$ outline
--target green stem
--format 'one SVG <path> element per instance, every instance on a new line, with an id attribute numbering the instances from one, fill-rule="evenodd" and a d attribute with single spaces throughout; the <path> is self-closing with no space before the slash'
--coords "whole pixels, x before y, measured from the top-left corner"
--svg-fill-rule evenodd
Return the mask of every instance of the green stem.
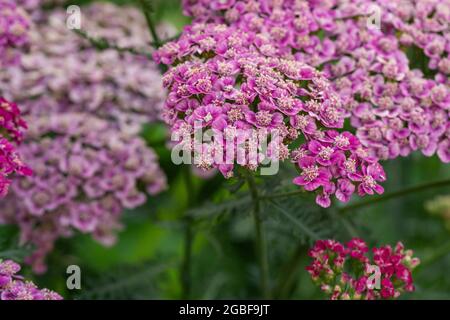
<path id="1" fill-rule="evenodd" d="M 265 195 L 265 196 L 261 198 L 265 200 L 270 200 L 275 199 L 289 197 L 299 195 L 305 195 L 305 191 L 303 190 L 295 190 L 293 191 L 282 193 L 271 195 Z"/>
<path id="2" fill-rule="evenodd" d="M 180 276 L 181 274 L 182 294 L 182 299 L 190 299 L 191 295 L 191 283 L 192 261 L 192 248 L 194 239 L 193 224 L 193 220 L 189 215 L 185 215 L 184 220 L 184 253 L 182 262 Z M 189 169 L 187 168 L 183 171 L 186 185 L 186 189 L 188 200 L 188 208 L 194 207 L 195 201 L 194 189 L 192 181 L 192 177 Z"/>
<path id="3" fill-rule="evenodd" d="M 187 217 L 185 219 L 185 225 L 184 248 L 184 253 L 181 271 L 182 295 L 182 299 L 186 300 L 190 299 L 191 291 L 191 277 L 192 247 L 194 235 L 192 229 L 192 222 L 191 218 Z"/>
<path id="4" fill-rule="evenodd" d="M 155 48 L 159 48 L 161 46 L 161 42 L 157 33 L 155 25 L 151 16 L 151 8 L 149 4 L 144 0 L 140 0 L 140 2 L 147 24 L 149 28 L 150 33 L 153 39 L 152 44 L 153 44 Z"/>
<path id="5" fill-rule="evenodd" d="M 303 245 L 298 245 L 293 255 L 282 270 L 282 271 L 279 283 L 275 291 L 275 295 L 277 299 L 283 299 L 287 298 L 292 290 L 294 282 L 297 278 L 297 275 L 299 270 L 299 266 L 302 258 L 305 252 L 305 249 Z"/>
<path id="6" fill-rule="evenodd" d="M 450 179 L 444 179 L 446 180 L 437 181 L 429 183 L 426 183 L 411 187 L 385 194 L 381 196 L 372 198 L 372 199 L 366 201 L 362 201 L 355 204 L 344 207 L 339 210 L 342 213 L 350 211 L 375 204 L 377 203 L 386 201 L 395 198 L 408 195 L 414 193 L 429 189 L 441 187 L 448 185 L 450 185 Z"/>
<path id="7" fill-rule="evenodd" d="M 426 258 L 418 265 L 417 269 L 422 270 L 426 270 L 423 268 L 432 264 L 442 258 L 450 254 L 450 241 L 449 241 L 445 243 L 441 246 L 442 247 L 437 248 L 433 253 Z"/>
<path id="8" fill-rule="evenodd" d="M 246 173 L 247 182 L 249 187 L 253 202 L 253 213 L 256 235 L 256 244 L 258 255 L 260 270 L 260 279 L 261 287 L 263 298 L 267 299 L 271 298 L 269 283 L 269 268 L 267 248 L 266 239 L 263 225 L 260 214 L 261 214 L 261 210 L 259 194 L 257 186 L 254 178 L 251 173 Z"/>
<path id="9" fill-rule="evenodd" d="M 121 53 L 130 53 L 136 55 L 144 56 L 151 60 L 152 60 L 152 56 L 146 52 L 144 52 L 132 47 L 121 47 L 109 42 L 103 38 L 95 38 L 88 35 L 86 31 L 76 29 L 72 31 L 82 38 L 88 41 L 92 46 L 101 51 L 109 49 L 115 50 Z"/>

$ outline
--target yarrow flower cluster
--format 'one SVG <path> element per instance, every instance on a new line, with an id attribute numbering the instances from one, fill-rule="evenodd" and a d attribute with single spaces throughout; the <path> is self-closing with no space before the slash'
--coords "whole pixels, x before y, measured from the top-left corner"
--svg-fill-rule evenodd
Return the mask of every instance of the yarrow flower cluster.
<path id="1" fill-rule="evenodd" d="M 450 95 L 448 76 L 450 64 L 449 56 L 450 48 L 450 2 L 437 0 L 400 1 L 370 0 L 320 1 L 290 0 L 278 1 L 233 0 L 225 1 L 184 0 L 185 13 L 193 17 L 195 22 L 205 22 L 224 23 L 235 26 L 244 32 L 254 32 L 260 40 L 262 53 L 267 56 L 275 56 L 295 59 L 321 69 L 332 82 L 341 99 L 353 126 L 358 128 L 357 135 L 365 146 L 369 147 L 372 155 L 380 159 L 388 159 L 409 155 L 412 151 L 419 150 L 426 156 L 437 154 L 444 163 L 450 162 L 449 121 Z M 407 55 L 416 50 L 430 61 L 422 70 L 414 69 Z M 369 25 L 367 18 L 374 5 L 378 6 L 382 15 L 380 28 Z M 437 73 L 433 79 L 428 76 Z"/>
<path id="2" fill-rule="evenodd" d="M 79 112 L 90 112 L 106 119 L 113 119 L 120 129 L 135 133 L 140 131 L 142 124 L 154 121 L 158 116 L 165 97 L 160 74 L 155 63 L 149 62 L 145 55 L 140 56 L 125 52 L 118 52 L 113 49 L 99 51 L 86 40 L 66 27 L 67 13 L 63 10 L 55 9 L 40 12 L 30 33 L 30 48 L 22 57 L 22 63 L 15 67 L 0 71 L 0 91 L 8 98 L 21 105 L 23 114 L 46 115 L 50 113 Z M 93 37 L 105 39 L 109 42 L 123 48 L 132 47 L 145 52 L 152 52 L 147 40 L 150 36 L 145 20 L 139 10 L 129 7 L 120 7 L 106 3 L 96 3 L 83 8 L 83 30 Z M 171 28 L 163 26 L 160 32 L 170 34 Z"/>
<path id="3" fill-rule="evenodd" d="M 397 298 L 404 292 L 411 292 L 415 290 L 412 277 L 412 271 L 420 262 L 418 258 L 413 257 L 413 251 L 405 250 L 403 245 L 400 241 L 394 248 L 388 245 L 371 249 L 373 255 L 369 256 L 369 248 L 363 240 L 354 238 L 345 245 L 335 240 L 318 240 L 308 254 L 314 261 L 306 268 L 315 283 L 334 300 L 339 299 L 347 300 L 352 299 L 386 299 Z"/>
<path id="4" fill-rule="evenodd" d="M 294 60 L 265 56 L 260 51 L 271 50 L 270 45 L 265 45 L 263 40 L 253 33 L 218 24 L 199 24 L 186 27 L 178 41 L 168 43 L 154 53 L 155 61 L 172 66 L 163 77 L 164 85 L 170 90 L 165 106 L 164 118 L 171 128 L 176 141 L 180 140 L 184 148 L 195 153 L 199 149 L 203 155 L 195 165 L 205 169 L 218 168 L 225 177 L 232 176 L 235 163 L 254 170 L 268 158 L 273 161 L 282 161 L 290 158 L 300 166 L 303 174 L 294 181 L 310 192 L 322 186 L 324 190 L 316 202 L 323 206 L 330 206 L 330 196 L 336 189 L 331 179 L 339 180 L 341 186 L 338 198 L 348 201 L 355 187 L 347 178 L 351 175 L 354 181 L 366 180 L 366 191 L 361 187 L 360 194 L 370 193 L 374 187 L 378 193 L 384 191 L 375 182 L 385 180 L 384 174 L 375 159 L 369 157 L 354 136 L 348 132 L 340 134 L 332 130 L 324 132 L 323 128 L 341 128 L 343 124 L 343 109 L 338 97 L 323 74 L 306 64 Z M 196 146 L 196 141 L 192 142 L 191 136 L 195 136 L 197 123 L 202 130 L 211 129 L 219 134 L 214 141 Z M 277 137 L 268 142 L 266 155 L 260 153 L 258 137 L 274 130 L 278 133 Z M 296 139 L 307 143 L 291 153 L 289 147 Z M 239 159 L 238 146 L 242 146 L 247 158 Z M 374 174 L 373 179 L 369 180 L 367 170 Z M 339 195 L 344 190 L 346 195 Z"/>
<path id="5" fill-rule="evenodd" d="M 406 47 L 410 47 L 414 46 L 420 49 L 429 59 L 427 67 L 438 72 L 440 77 L 447 77 L 450 73 L 449 45 L 450 37 L 449 33 L 450 19 L 450 1 L 446 0 L 404 0 L 400 2 L 395 2 L 384 0 L 378 0 L 377 3 L 381 8 L 386 16 L 383 21 L 397 32 L 397 36 L 402 46 Z"/>
<path id="6" fill-rule="evenodd" d="M 7 100 L 0 96 L 0 121 L 1 135 L 6 137 L 10 140 L 16 143 L 20 143 L 23 138 L 23 130 L 27 128 L 26 121 L 22 117 L 21 112 L 19 108 L 16 103 L 13 103 Z"/>
<path id="7" fill-rule="evenodd" d="M 379 183 L 386 180 L 386 175 L 383 168 L 374 158 L 369 156 L 356 137 L 347 132 L 342 133 L 332 130 L 325 131 L 325 133 L 294 151 L 294 159 L 298 164 L 301 171 L 300 176 L 293 180 L 294 183 L 301 186 L 308 191 L 312 191 L 321 188 L 321 192 L 316 196 L 316 202 L 323 207 L 329 207 L 331 203 L 330 195 L 335 195 L 337 199 L 343 202 L 348 202 L 356 190 L 359 196 L 363 196 L 367 194 L 371 195 L 375 193 L 382 194 L 385 190 Z"/>
<path id="8" fill-rule="evenodd" d="M 0 300 L 60 300 L 64 299 L 57 293 L 46 289 L 40 289 L 33 283 L 29 281 L 25 281 L 23 277 L 18 274 L 21 268 L 20 265 L 11 260 L 0 260 Z"/>
<path id="9" fill-rule="evenodd" d="M 119 131 L 108 121 L 97 118 L 90 114 L 76 113 L 65 113 L 31 118 L 29 130 L 23 143 L 19 149 L 24 158 L 33 163 L 34 176 L 15 180 L 8 195 L 0 204 L 0 223 L 16 223 L 21 229 L 22 242 L 35 244 L 36 250 L 27 261 L 32 264 L 37 273 L 45 270 L 44 258 L 52 249 L 55 241 L 60 237 L 69 237 L 76 231 L 90 234 L 104 245 L 112 245 L 115 240 L 114 232 L 120 228 L 120 217 L 125 209 L 132 209 L 145 203 L 147 199 L 146 194 L 154 195 L 165 189 L 166 183 L 165 176 L 159 167 L 155 153 L 148 147 L 142 139 Z"/>
<path id="10" fill-rule="evenodd" d="M 30 22 L 25 12 L 16 5 L 15 2 L 8 0 L 0 0 L 0 66 L 2 67 L 11 65 L 17 63 L 20 57 L 18 49 L 24 47 L 28 42 L 28 30 L 30 26 Z"/>
<path id="11" fill-rule="evenodd" d="M 27 176 L 31 174 L 31 171 L 23 162 L 16 151 L 16 145 L 22 141 L 23 129 L 26 129 L 26 123 L 21 116 L 20 111 L 16 104 L 8 101 L 1 97 L 0 98 L 0 198 L 4 197 L 8 191 L 9 186 L 11 182 L 9 176 L 14 173 L 21 175 Z"/>

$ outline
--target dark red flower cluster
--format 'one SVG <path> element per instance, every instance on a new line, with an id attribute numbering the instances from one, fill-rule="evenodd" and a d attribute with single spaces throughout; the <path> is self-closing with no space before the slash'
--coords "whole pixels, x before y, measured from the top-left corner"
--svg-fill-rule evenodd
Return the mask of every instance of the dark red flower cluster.
<path id="1" fill-rule="evenodd" d="M 403 244 L 399 241 L 394 249 L 389 245 L 373 248 L 370 256 L 368 246 L 362 239 L 354 238 L 345 245 L 335 240 L 318 240 L 308 254 L 314 259 L 306 269 L 310 274 L 314 282 L 320 286 L 323 291 L 330 295 L 330 299 L 386 299 L 399 297 L 402 292 L 411 292 L 415 290 L 412 277 L 412 270 L 420 263 L 419 259 L 414 257 L 412 250 L 405 250 Z"/>

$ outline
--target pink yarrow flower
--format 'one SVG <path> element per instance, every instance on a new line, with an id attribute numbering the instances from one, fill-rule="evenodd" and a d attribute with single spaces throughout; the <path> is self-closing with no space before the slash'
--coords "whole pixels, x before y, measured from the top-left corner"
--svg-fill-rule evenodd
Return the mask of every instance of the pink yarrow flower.
<path id="1" fill-rule="evenodd" d="M 26 176 L 30 176 L 32 173 L 31 169 L 24 164 L 16 150 L 16 146 L 22 141 L 23 131 L 27 127 L 26 123 L 21 116 L 20 111 L 16 104 L 12 103 L 0 96 L 0 198 L 4 197 L 7 193 L 11 182 L 10 176 L 16 174 Z"/>
<path id="2" fill-rule="evenodd" d="M 387 299 L 398 298 L 403 292 L 411 292 L 415 290 L 412 277 L 412 271 L 420 262 L 418 258 L 413 257 L 413 251 L 405 250 L 403 245 L 400 241 L 394 248 L 388 245 L 370 250 L 363 240 L 354 238 L 345 245 L 333 240 L 318 240 L 309 252 L 312 262 L 306 269 L 311 276 L 314 283 L 333 299 L 355 300 L 360 299 Z"/>
<path id="3" fill-rule="evenodd" d="M 20 265 L 11 260 L 0 260 L 0 300 L 60 300 L 64 299 L 57 293 L 46 289 L 40 289 L 33 283 L 29 281 L 25 281 L 23 277 L 17 274 L 21 269 Z"/>
<path id="4" fill-rule="evenodd" d="M 195 23 L 222 23 L 238 28 L 243 32 L 252 33 L 260 50 L 265 56 L 291 58 L 321 69 L 330 80 L 345 109 L 345 115 L 357 129 L 357 136 L 373 157 L 384 160 L 407 156 L 418 150 L 428 157 L 436 154 L 444 162 L 448 162 L 447 139 L 441 128 L 449 122 L 450 93 L 448 77 L 450 73 L 448 21 L 450 17 L 450 3 L 446 1 L 403 1 L 401 6 L 385 0 L 337 1 L 270 1 L 238 0 L 226 3 L 223 7 L 210 5 L 208 0 L 184 0 L 183 4 L 184 12 L 192 17 Z M 381 28 L 367 28 L 368 8 L 376 3 L 384 13 Z M 405 48 L 417 51 L 430 62 L 422 70 L 414 69 L 414 61 L 409 60 Z M 334 111 L 322 108 L 322 123 L 338 121 Z M 305 109 L 314 108 L 314 104 L 307 104 Z M 430 126 L 436 117 L 437 126 Z M 381 129 L 375 136 L 376 127 Z"/>

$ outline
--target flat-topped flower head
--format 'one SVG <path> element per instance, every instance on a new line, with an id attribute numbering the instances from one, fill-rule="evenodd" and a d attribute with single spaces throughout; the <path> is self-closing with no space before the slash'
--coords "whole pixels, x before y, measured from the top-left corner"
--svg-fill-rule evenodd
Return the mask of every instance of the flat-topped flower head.
<path id="1" fill-rule="evenodd" d="M 16 103 L 11 102 L 7 100 L 0 96 L 0 127 L 1 129 L 0 134 L 12 141 L 16 143 L 20 143 L 22 139 L 23 135 L 23 130 L 27 129 L 27 125 L 25 121 L 22 117 L 21 112 L 18 107 Z"/>
<path id="2" fill-rule="evenodd" d="M 45 270 L 44 258 L 58 238 L 70 236 L 76 231 L 92 234 L 94 238 L 105 245 L 111 245 L 114 241 L 115 231 L 120 228 L 120 218 L 124 209 L 132 209 L 147 202 L 147 194 L 154 195 L 165 189 L 166 183 L 165 176 L 159 167 L 156 154 L 145 143 L 141 138 L 121 132 L 114 124 L 89 114 L 75 113 L 62 114 L 29 118 L 30 128 L 19 150 L 24 159 L 33 165 L 34 175 L 30 177 L 14 179 L 9 195 L 0 204 L 0 220 L 4 223 L 17 224 L 21 229 L 23 241 L 34 244 L 37 250 L 27 259 L 37 272 Z"/>
<path id="3" fill-rule="evenodd" d="M 140 131 L 143 124 L 157 120 L 165 97 L 161 76 L 156 65 L 143 55 L 135 55 L 125 52 L 118 52 L 113 49 L 99 51 L 86 40 L 76 34 L 66 26 L 67 14 L 63 9 L 53 9 L 40 12 L 30 31 L 29 50 L 23 54 L 21 63 L 14 67 L 0 70 L 0 87 L 6 96 L 20 105 L 23 114 L 46 115 L 50 113 L 79 112 L 91 112 L 106 119 L 113 118 L 121 129 L 136 133 Z M 152 47 L 146 42 L 149 36 L 145 19 L 136 8 L 118 6 L 106 3 L 97 3 L 83 7 L 83 28 L 91 37 L 104 38 L 109 42 L 121 47 L 133 47 L 143 52 L 151 53 Z M 163 26 L 157 30 L 164 37 L 172 32 L 170 27 Z"/>
<path id="4" fill-rule="evenodd" d="M 388 245 L 370 249 L 362 239 L 354 238 L 345 244 L 332 240 L 318 240 L 308 254 L 313 260 L 306 269 L 315 283 L 332 299 L 354 300 L 365 299 L 369 300 L 398 298 L 403 292 L 411 292 L 415 290 L 412 277 L 412 271 L 420 262 L 418 258 L 413 257 L 413 251 L 404 249 L 403 243 L 398 242 L 394 249 Z"/>
<path id="5" fill-rule="evenodd" d="M 302 187 L 307 191 L 318 190 L 319 194 L 317 195 L 316 202 L 323 207 L 329 207 L 331 204 L 331 196 L 335 195 L 337 199 L 343 202 L 348 202 L 357 189 L 359 197 L 368 194 L 381 193 L 385 192 L 380 183 L 386 180 L 386 176 L 381 165 L 379 165 L 375 158 L 369 156 L 367 151 L 353 134 L 346 132 L 340 133 L 334 130 L 326 130 L 321 136 L 311 140 L 310 142 L 300 148 L 301 153 L 296 154 L 296 162 L 300 170 L 300 176 L 294 179 L 293 183 Z"/>
<path id="6" fill-rule="evenodd" d="M 60 300 L 64 299 L 57 293 L 46 289 L 40 289 L 32 282 L 24 280 L 24 278 L 18 274 L 21 268 L 19 264 L 11 260 L 0 260 L 0 300 Z"/>
<path id="7" fill-rule="evenodd" d="M 273 57 L 293 58 L 318 68 L 329 78 L 340 97 L 353 126 L 359 129 L 357 135 L 373 156 L 385 160 L 407 155 L 419 149 L 426 157 L 437 154 L 443 162 L 448 162 L 447 150 L 443 151 L 448 145 L 446 135 L 427 126 L 425 121 L 420 125 L 410 115 L 412 106 L 426 120 L 437 114 L 443 117 L 446 125 L 449 121 L 450 93 L 449 89 L 450 59 L 449 31 L 450 2 L 437 0 L 403 1 L 396 2 L 380 0 L 334 1 L 270 0 L 264 1 L 246 0 L 226 1 L 226 5 L 215 6 L 211 1 L 199 0 L 184 0 L 183 4 L 184 12 L 198 23 L 222 23 L 238 28 L 244 32 L 251 32 L 257 40 L 261 54 Z M 371 25 L 369 18 L 373 13 L 369 11 L 375 4 L 379 7 L 383 15 L 380 27 Z M 379 123 L 390 128 L 380 131 L 379 140 L 367 139 L 365 132 Z M 415 61 L 408 58 L 411 50 L 429 62 L 419 71 Z M 399 120 L 400 128 L 391 128 L 391 119 Z M 328 117 L 335 118 L 334 110 L 327 110 Z M 309 104 L 313 109 L 315 104 Z"/>
<path id="8" fill-rule="evenodd" d="M 28 33 L 30 26 L 30 22 L 26 13 L 12 0 L 0 0 L 0 66 L 3 67 L 12 65 L 18 63 L 20 60 L 20 52 L 22 48 L 28 44 Z"/>
<path id="9" fill-rule="evenodd" d="M 23 131 L 27 126 L 25 121 L 21 116 L 20 111 L 16 104 L 8 101 L 2 97 L 0 97 L 0 198 L 3 198 L 7 194 L 11 180 L 11 176 L 15 174 L 27 176 L 31 175 L 32 171 L 26 166 L 17 152 L 16 147 L 22 140 L 23 136 Z"/>
<path id="10" fill-rule="evenodd" d="M 302 62 L 281 58 L 265 56 L 259 50 L 262 39 L 256 38 L 254 34 L 218 24 L 194 24 L 185 28 L 184 32 L 176 42 L 167 43 L 152 55 L 158 63 L 169 64 L 169 69 L 164 76 L 164 84 L 169 90 L 163 117 L 171 127 L 173 133 L 186 135 L 186 128 L 190 130 L 190 136 L 194 134 L 196 121 L 204 130 L 211 129 L 224 133 L 232 128 L 239 130 L 255 130 L 257 135 L 264 132 L 279 131 L 280 143 L 272 143 L 272 154 L 280 160 L 289 156 L 289 144 L 300 137 L 308 139 L 315 133 L 317 127 L 339 128 L 343 126 L 343 111 L 339 98 L 332 89 L 327 79 L 317 70 Z M 232 159 L 225 174 L 228 178 L 235 163 L 254 169 L 263 161 L 265 157 L 255 156 L 255 163 L 247 164 Z M 223 152 L 228 148 L 224 141 L 215 141 L 217 147 Z M 242 133 L 237 139 L 249 138 L 251 134 Z M 220 168 L 221 163 L 211 163 L 210 167 Z M 252 143 L 245 148 L 252 149 Z"/>
<path id="11" fill-rule="evenodd" d="M 289 158 L 299 165 L 301 173 L 293 182 L 308 191 L 318 192 L 316 202 L 325 208 L 331 205 L 331 195 L 336 194 L 339 200 L 348 201 L 356 187 L 362 185 L 357 179 L 369 163 L 376 163 L 352 133 L 333 130 L 342 128 L 345 111 L 340 99 L 323 73 L 308 65 L 291 57 L 280 57 L 262 52 L 261 48 L 267 40 L 249 29 L 241 29 L 220 24 L 195 23 L 185 28 L 178 41 L 168 43 L 153 54 L 155 60 L 169 66 L 163 81 L 169 92 L 163 117 L 172 130 L 173 141 L 182 145 L 184 150 L 195 154 L 207 150 L 208 156 L 201 156 L 194 164 L 205 169 L 218 168 L 226 178 L 233 176 L 233 168 L 237 165 L 255 170 L 268 160 L 282 161 Z M 212 130 L 215 134 L 213 140 L 195 147 L 196 126 L 201 131 Z M 261 152 L 258 138 L 262 135 L 277 132 L 277 141 L 268 141 L 266 153 Z M 289 148 L 296 141 L 303 141 L 303 146 L 291 152 Z M 353 169 L 349 170 L 349 161 L 353 161 Z"/>

